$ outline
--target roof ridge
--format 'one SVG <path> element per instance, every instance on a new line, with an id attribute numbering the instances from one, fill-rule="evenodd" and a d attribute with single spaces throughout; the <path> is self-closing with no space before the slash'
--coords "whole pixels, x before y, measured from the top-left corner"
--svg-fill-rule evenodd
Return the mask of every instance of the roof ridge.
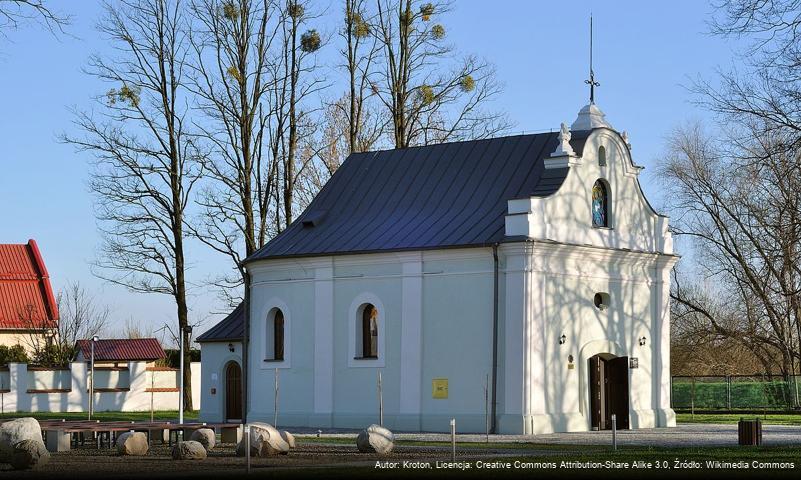
<path id="1" fill-rule="evenodd" d="M 3 320 L 0 328 L 26 330 L 33 328 L 52 328 L 57 325 L 58 315 L 57 303 L 53 294 L 49 274 L 35 240 L 31 239 L 25 244 L 0 244 L 0 297 L 4 298 L 0 310 L 0 316 Z M 27 318 L 22 312 L 28 309 L 35 309 L 36 318 Z"/>
<path id="2" fill-rule="evenodd" d="M 58 307 L 51 287 L 49 274 L 35 240 L 29 239 L 27 246 L 33 258 L 34 265 L 40 276 L 40 287 L 45 302 L 45 306 L 48 311 L 48 316 L 52 319 L 56 321 L 59 317 Z"/>
<path id="3" fill-rule="evenodd" d="M 485 141 L 502 140 L 518 137 L 532 137 L 551 134 L 558 133 L 558 130 L 550 129 L 546 130 L 520 133 L 512 133 L 495 137 L 488 137 L 472 139 L 455 140 L 422 145 L 412 145 L 405 147 L 374 150 L 358 153 L 382 153 L 397 150 L 404 150 L 426 148 L 443 145 L 450 145 L 462 143 L 479 142 Z"/>

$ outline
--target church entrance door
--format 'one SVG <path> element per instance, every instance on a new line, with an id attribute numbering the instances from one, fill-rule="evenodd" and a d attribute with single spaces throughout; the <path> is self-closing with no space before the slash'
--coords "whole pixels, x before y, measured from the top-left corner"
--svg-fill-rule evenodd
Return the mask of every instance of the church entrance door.
<path id="1" fill-rule="evenodd" d="M 242 418 L 242 381 L 241 368 L 237 362 L 231 360 L 226 367 L 225 382 L 225 416 L 227 421 L 240 421 Z"/>
<path id="2" fill-rule="evenodd" d="M 589 384 L 591 419 L 592 430 L 607 430 L 612 428 L 611 416 L 616 414 L 616 425 L 618 429 L 629 429 L 629 393 L 628 370 L 628 357 L 616 357 L 610 354 L 599 354 L 589 358 Z"/>

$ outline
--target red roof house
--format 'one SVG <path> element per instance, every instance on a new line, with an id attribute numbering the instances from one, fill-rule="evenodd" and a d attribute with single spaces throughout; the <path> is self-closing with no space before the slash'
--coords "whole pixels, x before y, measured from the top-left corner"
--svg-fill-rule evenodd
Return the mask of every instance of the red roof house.
<path id="1" fill-rule="evenodd" d="M 96 362 L 153 361 L 165 358 L 166 355 L 159 342 L 156 338 L 141 338 L 137 339 L 101 339 L 96 341 L 94 353 Z M 89 361 L 91 357 L 91 340 L 79 340 L 77 343 L 79 360 Z"/>
<path id="2" fill-rule="evenodd" d="M 15 331 L 57 327 L 59 316 L 57 305 L 51 286 L 49 276 L 36 242 L 32 239 L 26 244 L 0 244 L 0 330 Z"/>

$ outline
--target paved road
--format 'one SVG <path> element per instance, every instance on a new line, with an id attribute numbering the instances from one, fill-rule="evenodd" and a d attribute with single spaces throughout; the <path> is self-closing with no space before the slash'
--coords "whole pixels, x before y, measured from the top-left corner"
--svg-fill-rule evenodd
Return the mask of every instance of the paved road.
<path id="1" fill-rule="evenodd" d="M 714 446 L 737 445 L 737 424 L 682 424 L 674 428 L 643 429 L 618 431 L 618 444 L 623 445 L 656 446 L 668 447 Z M 514 443 L 525 442 L 547 444 L 584 445 L 611 444 L 611 431 L 591 432 L 557 433 L 528 436 L 516 435 L 490 435 L 489 442 L 507 442 Z M 763 441 L 765 445 L 801 445 L 801 426 L 763 425 Z M 450 441 L 450 435 L 441 433 L 396 433 L 396 439 L 401 440 L 428 441 Z M 356 434 L 356 430 L 339 429 L 324 431 L 320 436 L 330 438 L 353 438 Z M 485 442 L 485 435 L 457 434 L 457 442 Z M 307 429 L 292 429 L 287 427 L 291 431 L 301 434 L 314 434 L 317 430 Z"/>

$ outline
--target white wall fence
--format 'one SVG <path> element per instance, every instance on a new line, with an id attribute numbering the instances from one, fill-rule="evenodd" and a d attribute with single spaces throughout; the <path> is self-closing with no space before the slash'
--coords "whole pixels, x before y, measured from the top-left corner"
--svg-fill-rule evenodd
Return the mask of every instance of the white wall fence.
<path id="1" fill-rule="evenodd" d="M 6 367 L 0 367 L 0 407 L 3 413 L 18 412 L 86 412 L 89 407 L 89 365 L 83 362 L 75 362 L 64 368 L 47 368 L 30 366 L 23 363 L 11 363 Z M 179 409 L 179 370 L 165 367 L 149 367 L 146 362 L 129 362 L 126 367 L 95 366 L 94 395 L 94 411 L 131 411 L 174 410 Z M 200 362 L 191 363 L 193 408 L 200 409 Z"/>

